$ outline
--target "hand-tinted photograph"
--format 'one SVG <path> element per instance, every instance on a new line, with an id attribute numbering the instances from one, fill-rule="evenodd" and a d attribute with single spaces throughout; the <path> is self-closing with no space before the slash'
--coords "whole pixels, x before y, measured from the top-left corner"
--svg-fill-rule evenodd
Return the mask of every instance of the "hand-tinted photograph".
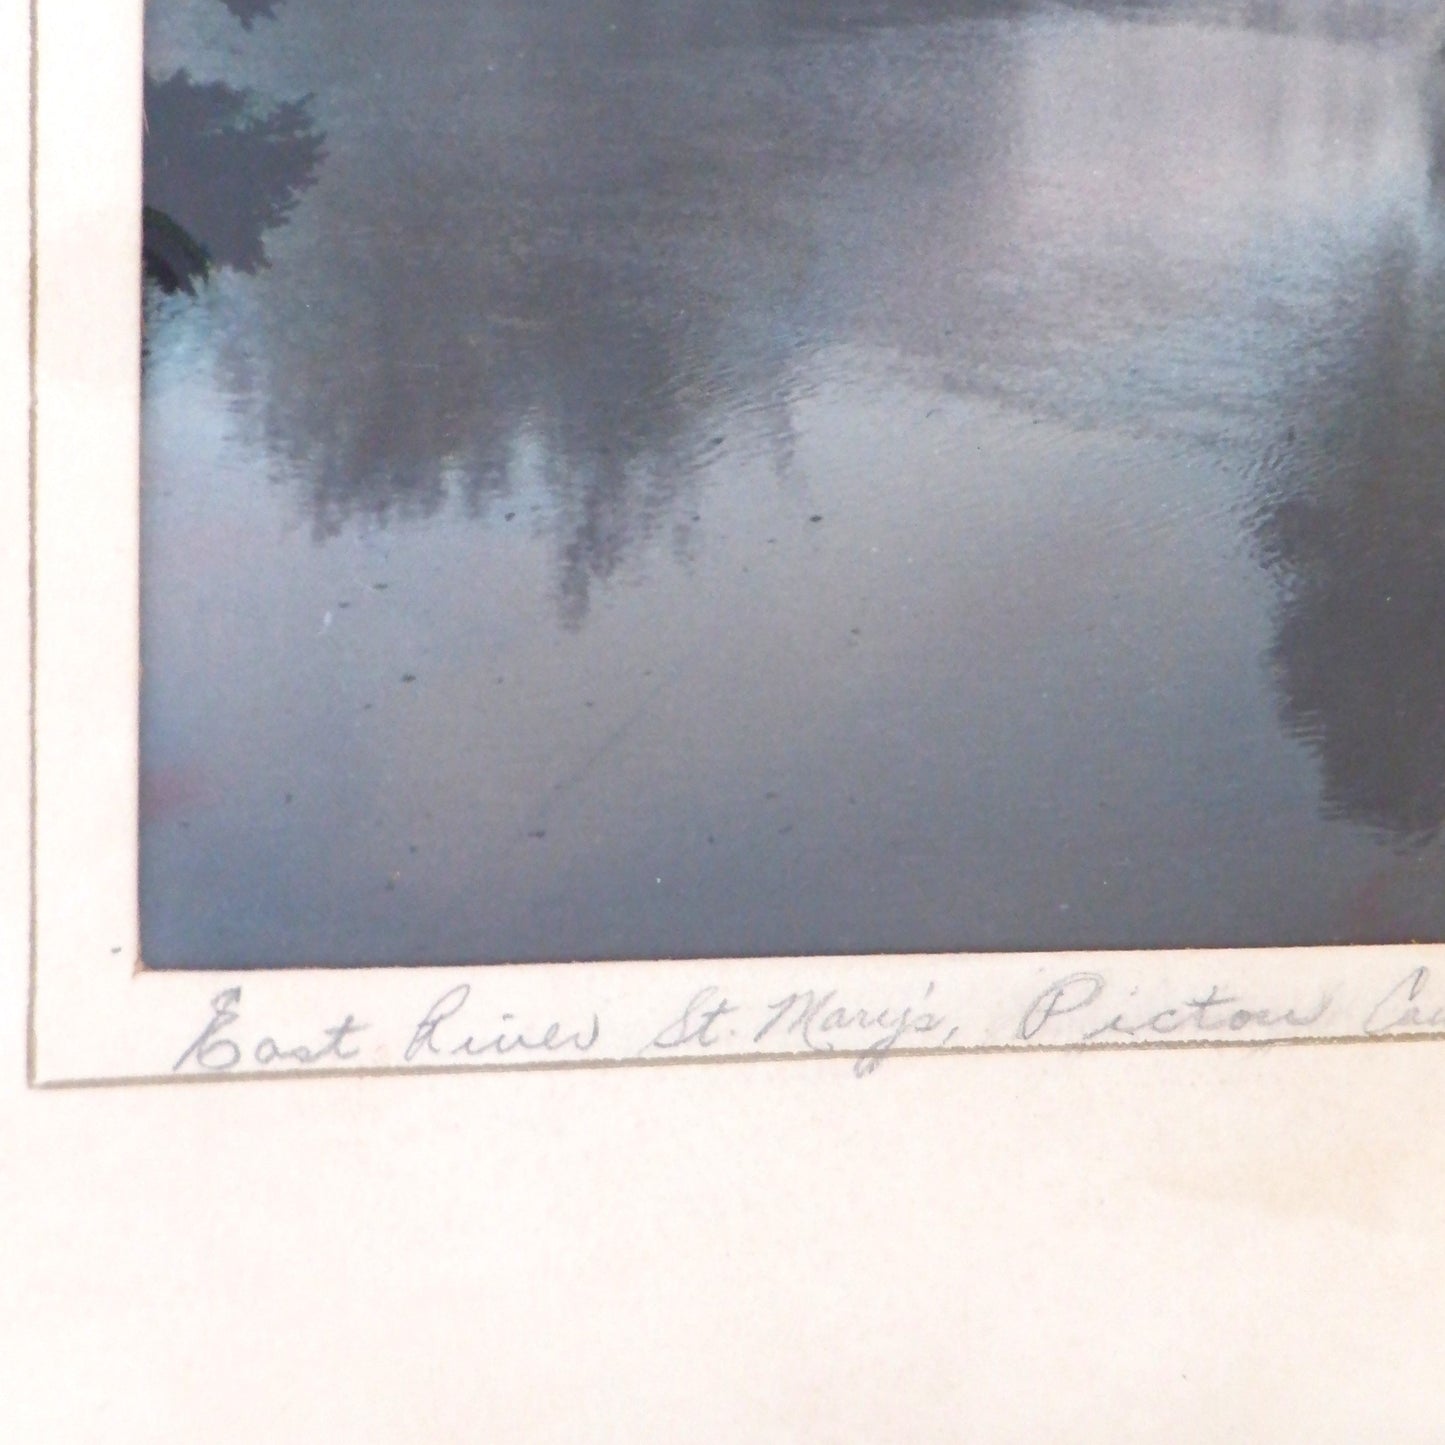
<path id="1" fill-rule="evenodd" d="M 1445 14 L 1434 0 L 394 0 L 148 0 L 145 67 L 142 425 L 141 942 L 150 968 L 233 968 L 1445 941 Z"/>

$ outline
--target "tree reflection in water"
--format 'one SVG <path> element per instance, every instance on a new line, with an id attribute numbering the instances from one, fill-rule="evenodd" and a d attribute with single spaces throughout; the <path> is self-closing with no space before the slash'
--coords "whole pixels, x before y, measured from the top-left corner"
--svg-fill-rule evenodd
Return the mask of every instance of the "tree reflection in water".
<path id="1" fill-rule="evenodd" d="M 1313 381 L 1275 469 L 1258 534 L 1264 557 L 1281 586 L 1280 618 L 1271 657 L 1285 726 L 1318 756 L 1322 772 L 1322 805 L 1325 815 L 1360 823 L 1408 847 L 1430 842 L 1445 823 L 1445 293 L 1439 266 L 1424 260 L 1416 238 L 1400 231 L 1381 252 L 1367 281 L 1356 283 L 1336 318 L 1338 335 L 1323 342 Z"/>
<path id="2" fill-rule="evenodd" d="M 213 366 L 229 487 L 273 471 L 322 543 L 345 530 L 363 535 L 298 568 L 298 593 L 383 549 L 426 573 L 412 613 L 390 589 L 358 654 L 310 647 L 287 672 L 302 704 L 265 734 L 256 768 L 328 728 L 326 781 L 345 807 L 412 829 L 412 803 L 457 800 L 447 854 L 468 860 L 484 829 L 483 786 L 430 761 L 441 733 L 533 742 L 533 697 L 566 695 L 571 660 L 636 638 L 626 605 L 571 639 L 532 624 L 536 602 L 579 628 L 603 584 L 709 507 L 729 518 L 699 578 L 749 571 L 771 442 L 798 421 L 803 485 L 834 483 L 810 427 L 821 417 L 848 445 L 847 388 L 917 375 L 921 390 L 995 396 L 1125 436 L 1171 427 L 1225 462 L 1267 428 L 1279 433 L 1253 535 L 1278 592 L 1239 566 L 1241 483 L 1187 467 L 1096 479 L 1085 433 L 1077 481 L 1099 499 L 979 483 L 978 537 L 1022 537 L 1056 497 L 1061 531 L 962 618 L 943 674 L 980 637 L 977 696 L 935 685 L 927 608 L 870 654 L 791 648 L 787 624 L 758 652 L 824 695 L 857 684 L 860 753 L 909 822 L 941 779 L 937 830 L 888 838 L 938 840 L 936 880 L 961 876 L 1044 818 L 1075 820 L 1048 887 L 1093 893 L 1115 947 L 1152 936 L 1101 890 L 1132 878 L 1219 938 L 1261 939 L 1279 897 L 1301 940 L 1336 936 L 1335 899 L 1388 854 L 1357 833 L 1371 828 L 1409 852 L 1411 918 L 1337 929 L 1430 935 L 1438 913 L 1420 846 L 1445 822 L 1441 449 L 1445 335 L 1429 248 L 1406 235 L 1371 257 L 1406 143 L 1367 113 L 1382 94 L 1369 65 L 1320 46 L 1237 46 L 1159 29 L 1138 44 L 1138 66 L 1079 65 L 1055 30 L 1078 36 L 1085 59 L 1130 61 L 1134 43 L 1091 21 L 1053 15 L 1034 30 L 988 20 L 956 36 L 949 4 L 716 0 L 427 0 L 425 20 L 382 0 L 287 9 L 285 46 L 247 37 L 222 13 L 171 60 L 211 79 L 212 33 L 230 34 L 257 94 L 314 92 L 328 140 L 322 184 L 297 207 L 320 150 L 295 111 L 276 151 L 293 169 L 225 251 L 239 270 L 277 263 L 197 304 L 156 309 L 180 343 L 155 370 L 155 413 L 194 403 L 196 390 L 162 390 L 197 356 Z M 610 901 L 637 858 L 674 855 L 666 780 L 651 784 L 643 743 L 591 775 L 589 799 L 642 800 L 632 842 L 577 863 L 583 896 Z M 399 648 L 458 637 L 427 708 L 348 720 L 354 689 L 369 689 L 387 626 Z M 1207 600 L 1239 584 L 1199 636 L 1220 668 L 1169 701 L 1167 670 L 1194 656 L 1146 606 L 1182 570 L 1177 595 Z M 762 913 L 807 874 L 793 858 L 750 848 L 716 897 Z M 1282 723 L 1319 761 L 1320 789 L 1281 742 L 1254 662 L 1274 624 L 1273 668 Z M 680 713 L 679 737 L 726 740 L 726 722 L 693 726 L 728 675 L 731 637 L 717 666 L 701 647 L 697 714 Z M 892 697 L 919 702 L 919 753 L 943 761 L 927 775 L 891 752 Z M 877 523 L 906 538 L 930 518 L 894 505 L 887 463 L 843 486 L 877 486 Z M 1043 427 L 1021 452 L 1032 472 L 1072 475 L 1073 439 Z M 1338 224 L 1316 247 L 1282 222 L 1335 220 L 1335 191 L 1371 202 L 1369 225 Z M 1137 586 L 1081 633 L 1111 555 L 1137 567 Z M 1235 210 L 1259 222 L 1259 277 L 1228 278 Z M 850 585 L 842 515 L 830 496 L 815 555 Z M 399 546 L 369 533 L 449 507 L 487 522 L 416 530 Z M 1137 766 L 1074 767 L 1113 733 L 1145 741 Z M 558 689 L 530 695 L 490 662 L 510 647 Z M 212 92 L 215 129 L 242 130 L 259 109 Z M 496 614 L 520 575 L 528 590 L 515 643 Z M 1340 154 L 1360 170 L 1305 184 L 1309 158 Z M 558 723 L 556 756 L 593 742 L 587 718 Z M 581 801 L 574 838 L 601 836 L 605 802 Z M 853 836 L 818 782 L 819 835 Z M 745 578 L 717 614 L 756 621 Z M 503 519 L 536 529 L 537 550 L 510 546 Z M 1269 235 L 1274 222 L 1304 253 L 1295 272 Z M 1083 579 L 1080 629 L 1054 605 Z M 1153 815 L 1192 822 L 1156 848 Z M 892 618 L 897 586 L 860 577 Z M 232 813 L 246 855 L 270 843 Z M 986 840 L 952 853 L 956 817 Z M 174 113 L 204 110 L 187 75 Z M 825 637 L 824 593 L 801 639 Z M 765 820 L 738 794 L 739 832 Z M 525 837 L 568 847 L 558 825 Z M 248 537 L 263 575 L 270 537 Z"/>
<path id="3" fill-rule="evenodd" d="M 306 209 L 305 233 L 226 357 L 231 385 L 246 396 L 266 448 L 299 484 L 318 539 L 351 525 L 430 515 L 452 502 L 481 515 L 541 481 L 537 518 L 554 539 L 559 612 L 569 627 L 581 624 L 595 591 L 659 537 L 689 533 L 712 455 L 752 454 L 785 473 L 803 337 L 850 336 L 849 315 L 869 299 L 848 267 L 891 254 L 870 176 L 890 167 L 905 195 L 926 197 L 958 173 L 959 148 L 995 145 L 1011 111 L 997 45 L 939 58 L 908 31 L 949 16 L 994 15 L 1000 6 L 925 0 L 831 6 L 800 0 L 675 0 L 670 4 L 435 6 L 425 27 L 403 26 L 375 0 L 348 11 L 348 67 L 366 75 L 391 56 L 386 105 L 367 105 L 335 68 L 317 79 L 331 135 L 325 196 Z M 859 106 L 850 52 L 836 35 L 860 27 L 895 27 L 879 46 L 880 65 L 915 66 L 910 88 L 880 88 Z M 332 65 L 342 22 L 311 14 L 310 45 Z"/>
<path id="4" fill-rule="evenodd" d="M 144 274 L 165 293 L 192 293 L 219 266 L 252 275 L 267 265 L 265 236 L 288 219 L 302 192 L 313 184 L 323 153 L 322 138 L 312 125 L 308 100 L 293 100 L 262 108 L 253 93 L 219 82 L 197 83 L 183 69 L 163 78 L 147 73 L 144 80 Z M 256 17 L 273 17 L 272 0 L 222 0 L 248 29 Z"/>
<path id="5" fill-rule="evenodd" d="M 274 19 L 277 5 L 283 0 L 221 0 L 222 5 L 238 19 L 244 28 L 249 30 L 257 18 Z"/>

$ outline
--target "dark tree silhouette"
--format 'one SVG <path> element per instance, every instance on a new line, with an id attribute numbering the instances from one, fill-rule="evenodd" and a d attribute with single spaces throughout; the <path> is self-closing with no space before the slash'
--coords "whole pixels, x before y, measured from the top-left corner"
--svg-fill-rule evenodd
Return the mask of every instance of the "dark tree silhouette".
<path id="1" fill-rule="evenodd" d="M 209 254 L 194 238 L 164 212 L 148 205 L 143 207 L 143 250 L 145 274 L 157 283 L 166 294 L 181 292 L 194 296 L 196 283 L 208 277 L 211 263 Z"/>
<path id="2" fill-rule="evenodd" d="M 282 0 L 221 0 L 222 5 L 238 19 L 243 27 L 249 30 L 257 18 L 275 19 L 275 9 Z"/>
<path id="3" fill-rule="evenodd" d="M 145 201 L 148 212 L 162 220 L 147 226 L 147 242 L 154 242 L 156 279 L 167 289 L 162 263 L 178 273 L 179 289 L 188 289 L 212 267 L 226 267 L 252 274 L 266 265 L 265 234 L 285 222 L 303 190 L 312 184 L 322 155 L 322 140 L 310 122 L 307 100 L 290 101 L 258 114 L 248 93 L 220 83 L 197 84 L 182 70 L 165 79 L 145 78 L 147 131 L 144 147 Z M 191 242 L 178 248 L 161 230 L 165 220 Z"/>
<path id="4" fill-rule="evenodd" d="M 197 83 L 183 69 L 163 78 L 145 75 L 143 273 L 167 293 L 191 292 L 219 266 L 250 274 L 266 266 L 265 235 L 286 221 L 303 191 L 312 184 L 323 153 L 323 139 L 312 123 L 309 97 L 261 107 L 251 92 L 218 82 Z M 222 0 L 247 29 L 258 15 L 274 19 L 274 0 Z"/>

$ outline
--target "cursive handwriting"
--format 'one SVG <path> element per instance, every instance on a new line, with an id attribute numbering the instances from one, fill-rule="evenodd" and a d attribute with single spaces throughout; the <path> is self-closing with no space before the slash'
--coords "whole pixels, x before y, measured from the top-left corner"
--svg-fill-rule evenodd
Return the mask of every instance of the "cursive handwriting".
<path id="1" fill-rule="evenodd" d="M 751 1039 L 758 1046 L 777 1030 L 784 1036 L 795 1036 L 810 1053 L 835 1053 L 841 1044 L 850 1051 L 861 1050 L 854 1070 L 861 1078 L 877 1069 L 885 1056 L 910 1035 L 935 1048 L 945 1048 L 957 1031 L 942 1014 L 908 1004 L 875 1008 L 840 1001 L 838 990 L 831 989 L 821 993 L 806 988 L 776 999 L 767 1006 L 769 1015 Z M 923 1001 L 935 991 L 931 980 L 923 991 Z M 946 1029 L 938 1039 L 925 1038 Z"/>
<path id="2" fill-rule="evenodd" d="M 1060 1019 L 1083 1014 L 1069 1026 L 1081 1043 L 1113 1038 L 1167 1037 L 1182 1033 L 1241 1034 L 1264 1029 L 1312 1027 L 1324 1019 L 1334 1000 L 1324 991 L 1307 1011 L 1251 1006 L 1235 994 L 1222 992 L 1218 984 L 1196 995 L 1159 1009 L 1130 1009 L 1109 1005 L 1096 1009 L 1109 987 L 1103 974 L 1080 971 L 1053 982 L 1030 1002 L 1017 1028 L 1017 1037 L 1028 1042 L 1040 1037 Z"/>
<path id="3" fill-rule="evenodd" d="M 1445 1030 L 1445 1002 L 1423 1007 L 1416 1002 L 1428 993 L 1431 977 L 1429 967 L 1421 966 L 1413 970 L 1392 987 L 1370 1011 L 1362 1030 L 1365 1035 L 1375 1037 L 1389 1033 L 1417 1030 Z"/>
<path id="4" fill-rule="evenodd" d="M 235 986 L 222 991 L 211 1000 L 212 1015 L 202 1030 L 172 1066 L 174 1074 L 191 1065 L 204 1072 L 221 1073 L 235 1069 L 248 1055 L 251 1062 L 264 1069 L 286 1064 L 309 1067 L 330 1061 L 345 1062 L 360 1056 L 360 1048 L 347 1046 L 350 1040 L 369 1027 L 348 1014 L 342 1022 L 320 1031 L 319 1041 L 281 1044 L 271 1035 L 264 1035 L 248 1048 L 231 1032 L 240 1021 L 241 987 Z"/>
<path id="5" fill-rule="evenodd" d="M 458 981 L 420 1011 L 414 1006 L 374 1027 L 351 1012 L 323 1027 L 296 1025 L 268 1032 L 259 1027 L 254 993 L 235 984 L 216 992 L 170 1072 L 212 1075 L 258 1071 L 335 1070 L 364 1059 L 365 1066 L 568 1063 L 588 1058 L 618 1063 L 644 1056 L 741 1058 L 805 1053 L 851 1059 L 857 1076 L 866 1077 L 893 1053 L 929 1053 L 1012 1042 L 1039 1045 L 1116 1044 L 1229 1038 L 1260 1041 L 1354 1031 L 1366 1037 L 1445 1031 L 1445 987 L 1421 964 L 1376 993 L 1342 995 L 1321 982 L 1301 984 L 1295 975 L 1293 1001 L 1284 1001 L 1262 975 L 1251 988 L 1219 982 L 1189 988 L 1125 970 L 1117 974 L 1087 969 L 1062 974 L 1010 1006 L 1002 1018 L 980 1016 L 971 1026 L 932 979 L 871 997 L 854 985 L 762 989 L 744 976 L 687 988 L 648 1018 L 631 1005 L 621 1016 L 639 1031 L 619 1050 L 617 1032 L 596 1009 L 565 1014 L 558 1004 L 537 1016 L 496 1010 L 491 986 Z"/>
<path id="6" fill-rule="evenodd" d="M 681 1015 L 662 1028 L 646 1047 L 669 1051 L 692 1043 L 701 1048 L 710 1049 L 720 1041 L 721 1020 L 739 1011 L 737 1006 L 729 1002 L 715 985 L 709 985 L 697 991 L 688 1002 Z M 736 1038 L 738 1029 L 730 1026 L 727 1037 Z"/>
<path id="7" fill-rule="evenodd" d="M 517 1053 L 555 1053 L 566 1050 L 585 1054 L 596 1045 L 601 1035 L 601 1020 L 594 1011 L 587 1026 L 568 1030 L 557 1020 L 530 1031 L 517 1023 L 512 1012 L 501 1013 L 500 1026 L 465 1030 L 461 1018 L 471 994 L 471 985 L 462 982 L 446 992 L 432 1004 L 414 1030 L 403 1056 L 408 1064 L 420 1057 L 476 1058 L 491 1055 L 502 1057 Z"/>
<path id="8" fill-rule="evenodd" d="M 957 1033 L 943 1014 L 923 1006 L 935 988 L 931 981 L 925 988 L 917 1007 L 910 1003 L 876 1006 L 844 1001 L 838 990 L 798 989 L 772 1000 L 761 1008 L 746 1009 L 726 996 L 716 984 L 697 989 L 682 1010 L 657 1032 L 643 1050 L 675 1051 L 689 1047 L 710 1052 L 720 1045 L 731 1045 L 730 1053 L 746 1055 L 773 1041 L 791 1040 L 801 1051 L 818 1054 L 840 1053 L 856 1057 L 855 1072 L 861 1077 L 875 1071 L 886 1055 L 909 1039 L 911 1047 L 944 1048 Z"/>

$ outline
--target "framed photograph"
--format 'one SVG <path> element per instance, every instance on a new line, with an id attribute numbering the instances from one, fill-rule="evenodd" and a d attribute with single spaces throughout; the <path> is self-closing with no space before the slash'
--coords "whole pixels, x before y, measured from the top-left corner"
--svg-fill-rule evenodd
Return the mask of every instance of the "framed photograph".
<path id="1" fill-rule="evenodd" d="M 631 1444 L 1256 1441 L 1437 1445 L 1442 1276 L 1438 843 L 1439 15 L 1422 0 L 932 0 L 417 0 L 34 0 L 0 7 L 0 471 L 0 1017 L 0 1442 Z"/>
<path id="2" fill-rule="evenodd" d="M 36 1085 L 309 1073 L 574 1067 L 818 1055 L 870 1072 L 891 1055 L 997 1049 L 1417 1037 L 1445 1030 L 1437 951 L 1445 935 L 1445 407 L 1445 65 L 1438 7 L 1413 0 L 1256 5 L 1220 0 L 496 0 L 122 0 L 41 8 L 34 57 L 32 452 L 34 824 L 30 1071 Z"/>

